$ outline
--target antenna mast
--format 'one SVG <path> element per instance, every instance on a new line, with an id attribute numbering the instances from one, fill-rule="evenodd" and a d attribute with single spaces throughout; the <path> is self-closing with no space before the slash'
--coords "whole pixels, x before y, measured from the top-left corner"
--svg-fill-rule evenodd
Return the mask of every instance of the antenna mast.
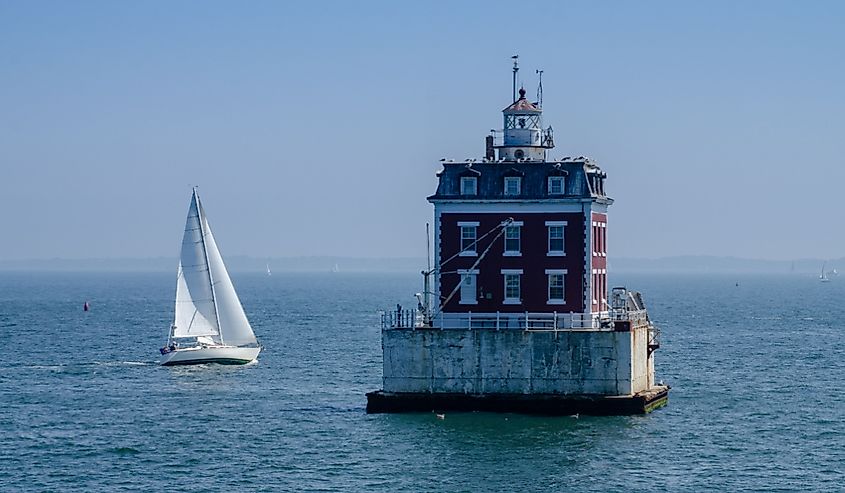
<path id="1" fill-rule="evenodd" d="M 537 98 L 539 107 L 542 108 L 543 98 L 542 76 L 544 71 L 537 68 L 536 72 L 539 76 L 539 81 L 537 93 Z"/>
<path id="2" fill-rule="evenodd" d="M 433 272 L 431 268 L 430 241 L 430 226 L 428 222 L 426 224 L 426 237 L 427 259 L 427 270 L 422 273 L 424 277 L 423 307 L 423 322 L 424 326 L 431 327 L 431 322 L 430 294 L 431 289 L 430 284 L 430 277 Z"/>
<path id="3" fill-rule="evenodd" d="M 431 270 L 430 238 L 430 225 L 427 221 L 426 226 L 426 236 L 427 258 L 427 270 Z"/>
<path id="4" fill-rule="evenodd" d="M 514 65 L 513 68 L 513 101 L 516 101 L 516 97 L 517 91 L 516 93 L 517 74 L 519 70 L 518 64 L 518 60 L 519 56 L 517 55 L 512 56 Z"/>

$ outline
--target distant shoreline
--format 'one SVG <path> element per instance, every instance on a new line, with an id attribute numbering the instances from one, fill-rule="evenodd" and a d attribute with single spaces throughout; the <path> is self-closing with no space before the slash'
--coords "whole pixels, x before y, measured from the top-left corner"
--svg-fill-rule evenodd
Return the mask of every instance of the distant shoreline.
<path id="1" fill-rule="evenodd" d="M 823 263 L 828 271 L 835 269 L 845 272 L 845 258 L 831 259 L 764 260 L 733 257 L 701 256 L 672 256 L 660 258 L 612 258 L 608 269 L 610 273 L 781 273 L 820 273 Z M 268 265 L 272 272 L 361 272 L 406 272 L 417 273 L 427 265 L 424 258 L 401 257 L 389 258 L 364 258 L 324 256 L 264 258 L 241 256 L 234 256 L 226 259 L 227 267 L 233 272 L 266 272 Z M 155 257 L 151 258 L 66 259 L 0 260 L 0 272 L 175 272 L 178 264 L 178 258 Z"/>

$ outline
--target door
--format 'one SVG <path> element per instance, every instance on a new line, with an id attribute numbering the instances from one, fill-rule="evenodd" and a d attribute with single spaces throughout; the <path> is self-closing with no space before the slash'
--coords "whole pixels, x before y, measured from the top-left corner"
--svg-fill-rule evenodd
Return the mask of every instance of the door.
<path id="1" fill-rule="evenodd" d="M 474 274 L 462 274 L 461 294 L 460 304 L 477 304 L 476 275 Z"/>

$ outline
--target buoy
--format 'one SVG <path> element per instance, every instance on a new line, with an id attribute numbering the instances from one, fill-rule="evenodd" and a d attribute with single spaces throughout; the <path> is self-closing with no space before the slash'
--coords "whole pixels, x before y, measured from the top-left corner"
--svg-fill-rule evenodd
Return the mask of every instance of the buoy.
<path id="1" fill-rule="evenodd" d="M 85 301 L 83 306 L 83 310 L 87 312 L 88 310 L 89 312 L 89 303 L 86 301 Z"/>

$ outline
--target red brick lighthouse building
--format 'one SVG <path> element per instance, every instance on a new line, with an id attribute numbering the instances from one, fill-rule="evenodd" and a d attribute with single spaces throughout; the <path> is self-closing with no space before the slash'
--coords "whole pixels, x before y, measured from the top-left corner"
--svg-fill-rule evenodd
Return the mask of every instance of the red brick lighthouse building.
<path id="1" fill-rule="evenodd" d="M 550 318 L 553 326 L 590 325 L 608 313 L 606 240 L 607 208 L 613 202 L 604 192 L 605 173 L 592 161 L 583 157 L 548 160 L 547 153 L 554 146 L 552 128 L 542 128 L 542 108 L 526 99 L 524 90 L 520 90 L 518 99 L 503 110 L 504 124 L 499 145 L 491 145 L 493 138 L 489 136 L 487 155 L 482 161 L 444 162 L 436 193 L 427 199 L 434 204 L 435 260 L 442 268 L 436 272 L 435 291 L 443 307 L 432 314 L 443 327 L 498 324 L 513 327 Z"/>
<path id="2" fill-rule="evenodd" d="M 541 104 L 528 101 L 523 89 L 503 111 L 503 129 L 487 137 L 485 157 L 462 161 L 443 160 L 436 192 L 427 199 L 434 205 L 434 268 L 426 271 L 426 285 L 417 310 L 386 311 L 382 320 L 383 390 L 368 393 L 368 412 L 390 412 L 447 410 L 480 410 L 556 414 L 622 414 L 647 412 L 667 403 L 669 387 L 655 384 L 654 353 L 659 346 L 656 331 L 637 292 L 615 287 L 609 297 L 607 279 L 607 212 L 613 200 L 605 194 L 605 174 L 595 162 L 583 156 L 549 160 L 548 151 L 554 147 L 552 127 L 543 128 Z"/>

